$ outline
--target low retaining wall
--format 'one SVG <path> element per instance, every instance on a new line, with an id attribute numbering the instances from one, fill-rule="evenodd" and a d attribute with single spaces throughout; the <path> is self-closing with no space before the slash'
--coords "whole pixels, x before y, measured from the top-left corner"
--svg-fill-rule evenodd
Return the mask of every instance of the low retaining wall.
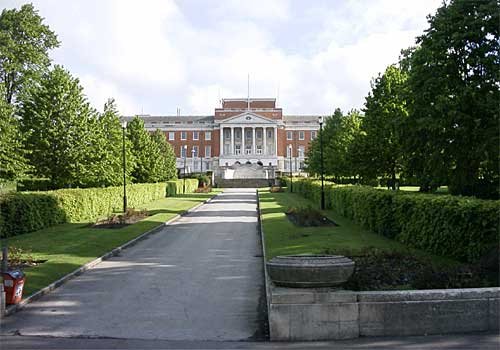
<path id="1" fill-rule="evenodd" d="M 499 330 L 499 322 L 500 288 L 455 289 L 445 290 L 398 291 L 368 292 L 337 291 L 328 289 L 301 289 L 276 287 L 271 285 L 269 293 L 269 323 L 271 340 L 284 341 L 344 339 L 356 338 L 360 336 L 395 336 L 458 333 Z"/>
<path id="2" fill-rule="evenodd" d="M 265 272 L 266 290 L 270 338 L 273 341 L 302 341 L 348 339 L 364 336 L 396 336 L 475 332 L 480 331 L 500 331 L 500 288 L 441 289 L 433 290 L 357 292 L 326 288 L 304 289 L 276 287 Z M 258 202 L 261 243 L 265 245 L 265 236 L 262 226 L 259 201 Z M 264 263 L 267 261 L 264 248 L 263 250 Z"/>
<path id="3" fill-rule="evenodd" d="M 215 182 L 216 186 L 220 188 L 253 188 L 268 187 L 273 185 L 275 181 L 274 179 L 251 178 L 245 179 L 224 179 L 215 177 Z"/>

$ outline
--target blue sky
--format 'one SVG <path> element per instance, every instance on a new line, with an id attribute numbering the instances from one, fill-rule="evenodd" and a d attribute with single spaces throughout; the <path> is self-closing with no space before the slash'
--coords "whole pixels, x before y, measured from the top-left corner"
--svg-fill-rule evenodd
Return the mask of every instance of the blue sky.
<path id="1" fill-rule="evenodd" d="M 108 97 L 114 97 L 122 114 L 130 115 L 142 112 L 155 115 L 175 114 L 178 106 L 183 114 L 212 114 L 220 98 L 247 97 L 247 74 L 250 74 L 250 94 L 254 97 L 276 97 L 285 114 L 330 114 L 337 107 L 347 110 L 362 107 L 372 79 L 388 65 L 397 61 L 400 50 L 414 44 L 416 36 L 421 35 L 428 26 L 426 16 L 435 12 L 442 0 L 240 0 L 186 0 L 182 1 L 164 0 L 129 1 L 125 0 L 45 0 L 32 2 L 46 22 L 59 36 L 62 46 L 51 53 L 54 63 L 62 64 L 79 78 L 92 105 L 100 110 Z M 3 0 L 4 8 L 19 7 L 23 1 Z"/>

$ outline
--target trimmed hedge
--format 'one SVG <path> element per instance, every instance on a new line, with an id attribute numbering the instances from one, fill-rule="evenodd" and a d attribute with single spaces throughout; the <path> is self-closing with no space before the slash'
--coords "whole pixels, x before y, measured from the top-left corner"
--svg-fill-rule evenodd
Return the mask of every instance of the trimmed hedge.
<path id="1" fill-rule="evenodd" d="M 60 223 L 71 222 L 85 222 L 92 221 L 101 216 L 108 215 L 114 211 L 121 211 L 123 204 L 123 187 L 110 187 L 106 188 L 65 189 L 41 192 L 21 192 L 0 196 L 0 237 L 4 238 L 34 231 Z M 127 185 L 127 198 L 129 207 L 137 207 L 141 205 L 164 197 L 168 195 L 167 188 L 171 187 L 173 183 L 180 183 L 182 189 L 181 179 L 167 183 L 141 184 L 133 184 Z M 193 193 L 197 186 L 197 180 L 191 180 L 188 188 L 186 180 L 186 189 Z"/>
<path id="2" fill-rule="evenodd" d="M 187 179 L 181 179 L 176 180 L 172 181 L 167 181 L 167 196 L 175 196 L 181 194 L 183 194 L 184 186 L 184 180 L 185 180 L 185 192 L 187 193 L 191 193 L 195 192 L 198 187 L 199 181 L 198 183 L 198 179 L 185 178 Z"/>
<path id="3" fill-rule="evenodd" d="M 327 208 L 333 209 L 343 216 L 349 218 L 374 232 L 437 255 L 448 256 L 462 261 L 475 262 L 499 244 L 499 231 L 500 201 L 485 200 L 447 195 L 439 195 L 390 191 L 361 186 L 337 186 L 327 185 L 325 189 L 325 204 Z M 303 179 L 294 179 L 293 191 L 319 203 L 321 194 L 321 186 L 319 181 L 315 181 Z M 285 178 L 288 188 L 290 182 Z"/>

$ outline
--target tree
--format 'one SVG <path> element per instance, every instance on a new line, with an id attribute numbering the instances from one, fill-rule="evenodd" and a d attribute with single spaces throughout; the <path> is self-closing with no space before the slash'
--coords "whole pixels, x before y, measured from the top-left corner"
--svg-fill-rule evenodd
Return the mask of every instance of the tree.
<path id="1" fill-rule="evenodd" d="M 306 162 L 309 173 L 317 175 L 321 173 L 321 157 L 320 140 L 323 139 L 323 149 L 324 171 L 324 175 L 332 175 L 331 163 L 327 160 L 328 146 L 331 140 L 335 139 L 340 127 L 341 121 L 343 114 L 339 108 L 336 108 L 332 116 L 325 118 L 322 133 L 318 133 L 318 136 L 311 142 Z M 332 157 L 329 157 L 330 162 Z"/>
<path id="2" fill-rule="evenodd" d="M 156 165 L 154 168 L 157 169 L 157 181 L 167 181 L 177 178 L 176 159 L 175 153 L 172 146 L 167 141 L 164 133 L 160 130 L 156 130 L 152 135 L 151 133 L 152 140 L 155 145 L 157 150 Z"/>
<path id="3" fill-rule="evenodd" d="M 47 25 L 43 24 L 43 19 L 34 8 L 32 4 L 25 4 L 19 10 L 13 9 L 10 10 L 4 9 L 0 16 L 0 83 L 4 86 L 5 92 L 4 97 L 6 102 L 10 104 L 14 101 L 16 96 L 26 84 L 29 84 L 33 79 L 37 80 L 50 64 L 50 59 L 48 55 L 49 50 L 59 46 L 59 42 L 55 33 L 51 31 Z"/>
<path id="4" fill-rule="evenodd" d="M 96 118 L 91 120 L 94 125 L 89 127 L 93 131 L 91 148 L 94 150 L 91 152 L 92 158 L 89 165 L 85 168 L 89 169 L 89 173 L 85 178 L 89 179 L 93 186 L 115 186 L 123 184 L 123 155 L 122 151 L 123 145 L 123 131 L 114 99 L 110 99 L 105 103 L 103 113 Z M 134 162 L 132 152 L 132 143 L 125 137 L 126 182 L 131 182 L 131 172 L 134 167 Z"/>
<path id="5" fill-rule="evenodd" d="M 401 126 L 408 116 L 406 97 L 406 86 L 407 74 L 394 65 L 390 65 L 383 74 L 378 76 L 372 83 L 372 90 L 366 98 L 363 122 L 361 126 L 362 136 L 357 141 L 356 147 L 360 150 L 358 163 L 362 173 L 366 176 L 371 177 L 385 176 L 389 177 L 392 188 L 396 190 L 396 176 L 403 170 L 404 158 L 404 153 L 402 145 Z"/>
<path id="6" fill-rule="evenodd" d="M 405 147 L 409 157 L 410 170 L 417 176 L 423 189 L 442 184 L 448 184 L 451 192 L 455 194 L 496 197 L 498 193 L 499 173 L 498 175 L 499 143 L 500 60 L 499 23 L 500 6 L 497 0 L 474 1 L 464 0 L 454 0 L 438 9 L 436 14 L 429 18 L 429 28 L 417 41 L 418 46 L 411 54 L 408 60 L 409 74 L 408 84 L 412 93 L 412 98 L 409 105 L 410 116 L 405 131 Z"/>
<path id="7" fill-rule="evenodd" d="M 13 180 L 22 176 L 29 168 L 25 157 L 26 153 L 23 146 L 21 133 L 19 129 L 19 120 L 13 117 L 13 107 L 7 103 L 3 95 L 3 86 L 0 85 L 0 114 L 0 179 Z"/>
<path id="8" fill-rule="evenodd" d="M 57 187 L 76 186 L 84 186 L 91 182 L 88 178 L 93 153 L 96 113 L 89 105 L 84 95 L 78 79 L 72 77 L 69 72 L 56 65 L 53 70 L 45 73 L 39 84 L 30 88 L 29 93 L 23 94 L 19 112 L 22 129 L 26 136 L 25 146 L 29 152 L 29 161 L 34 167 L 36 175 L 51 178 L 52 185 Z"/>
<path id="9" fill-rule="evenodd" d="M 356 110 L 351 110 L 347 115 L 343 115 L 342 111 L 337 108 L 331 117 L 326 118 L 323 133 L 324 163 L 324 171 L 326 175 L 333 176 L 335 181 L 342 182 L 344 178 L 356 178 L 358 174 L 353 157 L 352 150 L 352 144 L 359 134 L 362 117 L 361 113 Z M 319 174 L 321 170 L 320 157 L 320 145 L 319 136 L 312 141 L 307 162 L 309 171 L 314 174 Z"/>

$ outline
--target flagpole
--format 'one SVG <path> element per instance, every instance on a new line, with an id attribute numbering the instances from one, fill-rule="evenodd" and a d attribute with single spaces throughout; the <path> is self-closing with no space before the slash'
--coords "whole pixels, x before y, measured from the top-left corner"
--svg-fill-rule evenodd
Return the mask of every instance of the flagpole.
<path id="1" fill-rule="evenodd" d="M 250 111 L 250 105 L 249 94 L 250 96 L 249 91 L 249 75 L 248 73 L 247 82 L 247 110 Z"/>

